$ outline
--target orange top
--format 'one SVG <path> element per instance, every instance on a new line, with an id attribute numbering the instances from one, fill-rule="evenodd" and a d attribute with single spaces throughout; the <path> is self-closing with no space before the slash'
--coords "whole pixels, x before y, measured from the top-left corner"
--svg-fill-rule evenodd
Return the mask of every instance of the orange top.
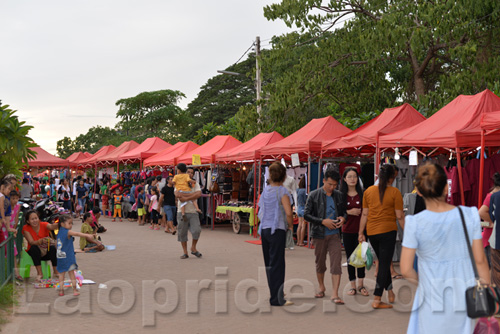
<path id="1" fill-rule="evenodd" d="M 378 185 L 368 187 L 363 196 L 363 208 L 369 208 L 366 229 L 369 236 L 397 230 L 396 217 L 395 210 L 403 210 L 403 199 L 399 189 L 391 186 L 388 186 L 385 191 L 382 205 L 381 205 Z"/>
<path id="2" fill-rule="evenodd" d="M 24 235 L 25 230 L 26 231 L 31 235 L 34 241 L 36 241 L 40 239 L 49 237 L 49 232 L 50 232 L 47 228 L 48 222 L 40 222 L 40 226 L 38 234 L 33 230 L 32 226 L 28 224 L 24 225 L 22 231 Z M 28 242 L 28 246 L 27 251 L 31 248 L 31 246 Z"/>

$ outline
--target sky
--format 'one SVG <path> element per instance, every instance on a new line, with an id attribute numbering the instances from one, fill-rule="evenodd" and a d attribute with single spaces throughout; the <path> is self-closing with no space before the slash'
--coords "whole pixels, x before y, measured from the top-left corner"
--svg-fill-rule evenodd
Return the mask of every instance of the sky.
<path id="1" fill-rule="evenodd" d="M 0 5 L 0 100 L 14 110 L 21 120 L 35 127 L 29 133 L 36 143 L 49 152 L 55 154 L 57 141 L 65 137 L 74 138 L 96 125 L 113 127 L 117 123 L 115 102 L 122 98 L 132 97 L 142 92 L 166 89 L 178 90 L 188 96 L 178 104 L 183 108 L 198 95 L 199 89 L 210 78 L 237 61 L 253 43 L 257 35 L 261 37 L 262 48 L 269 48 L 270 37 L 292 31 L 281 21 L 268 21 L 263 14 L 264 7 L 280 0 L 144 0 L 140 1 L 120 0 L 92 0 L 78 1 L 56 0 L 1 0 Z"/>

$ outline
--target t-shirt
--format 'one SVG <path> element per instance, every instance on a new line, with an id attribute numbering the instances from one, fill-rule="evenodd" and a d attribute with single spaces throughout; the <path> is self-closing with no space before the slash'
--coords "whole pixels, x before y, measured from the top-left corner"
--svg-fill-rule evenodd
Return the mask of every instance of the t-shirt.
<path id="1" fill-rule="evenodd" d="M 85 196 L 86 191 L 87 193 L 87 188 L 84 186 L 77 186 L 76 190 L 77 196 L 77 198 L 84 198 Z"/>
<path id="2" fill-rule="evenodd" d="M 175 206 L 175 200 L 174 187 L 170 187 L 167 185 L 162 188 L 161 192 L 163 195 L 163 205 Z"/>
<path id="3" fill-rule="evenodd" d="M 140 209 L 138 208 L 142 208 L 144 207 L 145 199 L 146 201 L 145 193 L 140 193 L 138 196 L 137 208 Z"/>
<path id="4" fill-rule="evenodd" d="M 119 194 L 121 195 L 113 195 L 114 205 L 117 206 L 115 205 L 121 206 L 121 203 L 123 199 L 123 195 Z"/>
<path id="5" fill-rule="evenodd" d="M 379 188 L 377 184 L 368 188 L 365 192 L 363 198 L 363 208 L 369 209 L 368 214 L 368 218 L 366 227 L 368 236 L 375 235 L 397 230 L 396 217 L 395 210 L 403 210 L 403 200 L 400 190 L 391 186 L 387 186 L 384 196 L 382 205 L 380 202 Z"/>
<path id="6" fill-rule="evenodd" d="M 189 200 L 185 206 L 184 205 L 185 210 L 185 213 L 196 213 L 196 210 L 193 203 L 190 201 Z M 201 191 L 201 189 L 198 183 L 195 183 L 195 184 L 192 190 L 192 193 L 196 192 Z M 181 203 L 182 202 L 178 201 L 178 207 L 179 213 L 181 210 L 181 206 L 180 208 Z M 178 190 L 177 188 L 176 186 L 176 190 Z"/>
<path id="7" fill-rule="evenodd" d="M 349 215 L 348 213 L 347 217 L 346 222 L 343 226 L 343 232 L 346 233 L 359 233 L 359 228 L 361 215 L 356 216 L 354 215 Z M 346 210 L 350 210 L 354 208 L 362 208 L 362 203 L 361 203 L 359 194 L 354 195 L 356 196 L 351 196 L 347 195 L 346 208 Z"/>
<path id="8" fill-rule="evenodd" d="M 93 234 L 93 230 L 91 226 L 87 223 L 83 223 L 81 227 L 81 233 L 92 234 Z M 80 250 L 81 248 L 82 250 L 90 243 L 86 238 L 82 237 L 81 236 L 79 242 L 80 246 Z"/>
<path id="9" fill-rule="evenodd" d="M 32 226 L 28 224 L 24 225 L 22 231 L 24 235 L 24 232 L 28 232 L 32 237 L 34 241 L 36 241 L 40 239 L 49 237 L 49 233 L 50 231 L 46 227 L 50 224 L 47 222 L 40 222 L 39 225 L 39 232 L 37 233 L 33 230 Z M 27 251 L 31 248 L 31 246 L 28 242 Z"/>
<path id="10" fill-rule="evenodd" d="M 180 191 L 184 191 L 188 192 L 192 190 L 190 186 L 189 185 L 189 181 L 191 181 L 189 174 L 178 174 L 174 176 L 173 181 L 175 184 L 175 188 Z"/>
<path id="11" fill-rule="evenodd" d="M 332 196 L 326 196 L 327 201 L 326 216 L 327 219 L 333 219 L 333 220 L 337 219 L 337 213 L 336 213 L 334 201 Z M 330 229 L 325 227 L 325 236 L 330 235 L 336 234 L 340 233 L 338 228 Z"/>
<path id="12" fill-rule="evenodd" d="M 158 208 L 158 199 L 156 195 L 152 195 L 150 201 L 151 205 L 150 203 L 150 211 L 154 210 L 159 211 Z"/>
<path id="13" fill-rule="evenodd" d="M 31 197 L 32 191 L 32 187 L 27 183 L 23 183 L 21 186 L 21 195 L 20 193 L 21 198 L 27 198 Z"/>

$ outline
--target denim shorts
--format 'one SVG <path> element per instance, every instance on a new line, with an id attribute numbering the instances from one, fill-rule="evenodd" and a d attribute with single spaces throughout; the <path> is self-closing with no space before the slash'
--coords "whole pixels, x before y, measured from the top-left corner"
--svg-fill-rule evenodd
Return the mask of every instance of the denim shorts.
<path id="1" fill-rule="evenodd" d="M 163 206 L 163 210 L 165 213 L 167 222 L 168 221 L 172 221 L 174 220 L 174 216 L 176 208 L 177 207 L 169 205 L 165 205 Z"/>
<path id="2" fill-rule="evenodd" d="M 299 217 L 304 217 L 305 207 L 303 206 L 298 206 L 297 211 L 298 218 Z"/>

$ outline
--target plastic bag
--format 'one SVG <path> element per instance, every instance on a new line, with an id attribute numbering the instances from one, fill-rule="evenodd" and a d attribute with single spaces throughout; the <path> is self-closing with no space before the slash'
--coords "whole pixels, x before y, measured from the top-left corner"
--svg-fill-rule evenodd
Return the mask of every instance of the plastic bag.
<path id="1" fill-rule="evenodd" d="M 289 229 L 286 232 L 286 243 L 285 248 L 292 249 L 294 249 L 295 244 L 293 238 L 293 231 Z"/>
<path id="2" fill-rule="evenodd" d="M 500 333 L 500 329 L 498 321 L 493 317 L 488 317 L 490 318 L 481 318 L 477 321 L 473 334 L 498 334 Z"/>
<path id="3" fill-rule="evenodd" d="M 362 250 L 362 243 L 360 243 L 353 252 L 349 258 L 349 265 L 350 265 L 357 268 L 365 267 L 366 263 L 367 262 L 363 259 Z"/>

